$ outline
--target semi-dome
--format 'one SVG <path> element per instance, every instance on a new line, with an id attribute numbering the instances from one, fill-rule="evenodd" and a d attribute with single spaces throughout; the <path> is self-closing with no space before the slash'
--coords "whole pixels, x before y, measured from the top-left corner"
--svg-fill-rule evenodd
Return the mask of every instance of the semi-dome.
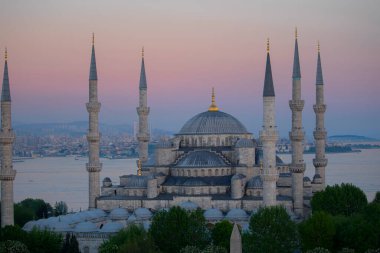
<path id="1" fill-rule="evenodd" d="M 214 134 L 247 134 L 248 132 L 242 123 L 234 117 L 229 114 L 219 111 L 207 111 L 196 115 L 186 122 L 177 135 L 191 135 Z"/>
<path id="2" fill-rule="evenodd" d="M 227 166 L 226 162 L 224 161 L 222 157 L 214 152 L 213 152 L 206 150 L 198 150 L 190 152 L 186 155 L 179 161 L 175 167 L 191 168 L 194 167 L 198 168 L 201 167 L 223 167 Z"/>
<path id="3" fill-rule="evenodd" d="M 195 210 L 199 207 L 198 206 L 196 203 L 189 201 L 184 201 L 186 202 L 182 202 L 178 205 L 182 208 L 186 210 L 191 211 Z"/>

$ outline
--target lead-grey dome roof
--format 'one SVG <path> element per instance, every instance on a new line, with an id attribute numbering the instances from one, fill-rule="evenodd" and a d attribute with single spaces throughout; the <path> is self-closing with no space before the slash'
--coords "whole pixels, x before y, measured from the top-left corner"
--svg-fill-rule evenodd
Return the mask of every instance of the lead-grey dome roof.
<path id="1" fill-rule="evenodd" d="M 194 167 L 200 168 L 207 167 L 223 167 L 227 166 L 226 160 L 225 162 L 222 157 L 214 152 L 206 150 L 197 150 L 195 151 L 191 151 L 180 160 L 175 167 L 191 168 Z"/>
<path id="2" fill-rule="evenodd" d="M 242 123 L 234 117 L 229 114 L 219 111 L 207 111 L 196 115 L 186 122 L 177 135 L 190 135 L 213 134 L 244 134 L 248 133 L 248 132 Z"/>

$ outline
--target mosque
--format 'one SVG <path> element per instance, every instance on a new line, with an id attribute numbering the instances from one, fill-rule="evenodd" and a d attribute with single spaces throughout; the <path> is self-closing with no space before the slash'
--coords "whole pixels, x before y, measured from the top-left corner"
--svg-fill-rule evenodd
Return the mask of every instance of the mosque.
<path id="1" fill-rule="evenodd" d="M 312 180 L 303 176 L 306 168 L 303 158 L 304 133 L 302 123 L 302 114 L 304 102 L 301 97 L 301 76 L 298 47 L 298 40 L 296 31 L 292 83 L 292 97 L 289 103 L 292 114 L 292 126 L 289 136 L 292 146 L 292 160 L 290 164 L 284 163 L 276 154 L 276 143 L 278 139 L 275 112 L 275 92 L 272 75 L 270 58 L 269 39 L 267 43 L 266 68 L 263 89 L 263 127 L 259 133 L 259 138 L 255 139 L 242 123 L 233 116 L 220 110 L 216 104 L 214 90 L 212 90 L 211 103 L 207 110 L 196 115 L 187 121 L 175 136 L 169 140 L 158 143 L 152 156 L 148 156 L 148 145 L 150 138 L 148 128 L 148 117 L 150 110 L 147 97 L 148 90 L 143 51 L 139 87 L 139 105 L 136 110 L 139 117 L 139 130 L 138 134 L 139 150 L 138 170 L 136 175 L 120 175 L 120 182 L 113 182 L 107 177 L 100 181 L 99 174 L 102 168 L 99 156 L 99 142 L 100 138 L 98 116 L 101 106 L 98 100 L 97 75 L 94 39 L 92 45 L 89 81 L 89 100 L 86 106 L 89 116 L 89 130 L 87 136 L 89 151 L 87 167 L 89 178 L 89 210 L 73 214 L 28 222 L 23 229 L 28 230 L 33 228 L 48 229 L 64 234 L 68 232 L 76 234 L 82 252 L 96 252 L 100 244 L 112 234 L 133 223 L 138 223 L 147 228 L 153 215 L 157 211 L 178 205 L 188 210 L 202 209 L 206 219 L 210 224 L 225 219 L 247 228 L 250 215 L 260 207 L 279 205 L 283 206 L 295 220 L 307 216 L 310 209 L 310 200 L 314 192 L 325 189 L 325 169 L 327 162 L 325 155 L 326 132 L 324 126 L 324 114 L 327 108 L 324 103 L 323 80 L 319 44 L 318 46 L 316 82 L 316 101 L 314 107 L 316 118 L 316 125 L 313 133 L 316 145 L 316 152 L 314 161 L 315 174 Z M 2 226 L 14 224 L 13 209 L 13 181 L 17 175 L 12 165 L 12 145 L 15 137 L 11 125 L 11 102 L 7 56 L 6 52 L 1 99 L 1 121 L 0 144 L 2 153 L 0 178 L 1 182 L 1 218 Z"/>

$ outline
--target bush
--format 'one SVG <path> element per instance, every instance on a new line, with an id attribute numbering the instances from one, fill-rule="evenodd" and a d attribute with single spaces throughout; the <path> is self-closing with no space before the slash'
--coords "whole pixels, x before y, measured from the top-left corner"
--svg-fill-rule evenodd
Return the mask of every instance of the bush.
<path id="1" fill-rule="evenodd" d="M 316 248 L 315 248 L 311 250 L 306 251 L 306 253 L 329 253 L 331 252 L 327 249 L 319 247 L 318 247 Z"/>
<path id="2" fill-rule="evenodd" d="M 246 249 L 253 250 L 250 252 L 270 252 L 293 253 L 298 247 L 298 235 L 295 223 L 292 221 L 284 208 L 279 206 L 272 207 L 261 208 L 257 213 L 252 216 L 249 225 L 250 234 L 243 240 L 250 245 L 243 247 Z"/>
<path id="3" fill-rule="evenodd" d="M 233 228 L 233 225 L 229 222 L 227 220 L 223 220 L 223 221 L 216 223 L 212 230 L 211 229 L 211 233 L 213 244 L 224 248 L 229 251 L 230 245 L 230 239 Z"/>
<path id="4" fill-rule="evenodd" d="M 324 211 L 333 215 L 342 215 L 349 216 L 356 213 L 363 211 L 367 204 L 367 199 L 363 191 L 359 188 L 351 184 L 342 183 L 341 185 L 327 186 L 325 190 L 315 193 L 311 200 L 312 212 L 320 211 Z"/>
<path id="5" fill-rule="evenodd" d="M 0 253 L 29 253 L 29 251 L 25 244 L 19 241 L 5 240 L 7 241 L 1 241 L 0 244 Z"/>

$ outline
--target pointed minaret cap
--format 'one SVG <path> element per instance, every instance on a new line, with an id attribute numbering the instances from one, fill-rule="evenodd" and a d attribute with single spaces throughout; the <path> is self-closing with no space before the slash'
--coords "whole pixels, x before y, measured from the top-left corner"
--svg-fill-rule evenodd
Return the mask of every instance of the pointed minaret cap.
<path id="1" fill-rule="evenodd" d="M 219 111 L 219 109 L 216 104 L 215 101 L 215 96 L 214 87 L 212 87 L 212 101 L 210 106 L 208 110 L 208 111 L 213 112 Z"/>
<path id="2" fill-rule="evenodd" d="M 140 78 L 139 87 L 140 91 L 142 89 L 147 89 L 147 84 L 145 71 L 144 56 L 144 46 L 142 49 L 142 60 L 141 67 Z"/>
<path id="3" fill-rule="evenodd" d="M 320 51 L 320 45 L 318 40 L 318 47 L 317 45 L 318 55 L 317 66 L 316 81 L 316 85 L 321 85 L 325 84 L 323 82 L 323 78 L 321 62 Z"/>
<path id="4" fill-rule="evenodd" d="M 8 71 L 8 66 L 7 61 L 8 57 L 7 48 L 5 48 L 5 61 L 3 79 L 2 88 L 1 101 L 4 102 L 9 102 L 11 101 L 10 90 L 9 80 Z"/>
<path id="5" fill-rule="evenodd" d="M 94 39 L 94 32 L 92 35 L 92 51 L 91 58 L 90 69 L 89 80 L 97 80 L 97 75 L 96 60 L 95 56 Z"/>
<path id="6" fill-rule="evenodd" d="M 267 40 L 267 57 L 266 64 L 265 77 L 264 84 L 263 97 L 274 97 L 275 95 L 274 87 L 273 82 L 271 67 L 269 49 L 269 37 Z"/>
<path id="7" fill-rule="evenodd" d="M 293 73 L 292 78 L 295 79 L 300 79 L 301 77 L 300 64 L 299 60 L 298 43 L 298 35 L 297 28 L 295 28 L 295 47 L 294 56 L 293 69 Z"/>

